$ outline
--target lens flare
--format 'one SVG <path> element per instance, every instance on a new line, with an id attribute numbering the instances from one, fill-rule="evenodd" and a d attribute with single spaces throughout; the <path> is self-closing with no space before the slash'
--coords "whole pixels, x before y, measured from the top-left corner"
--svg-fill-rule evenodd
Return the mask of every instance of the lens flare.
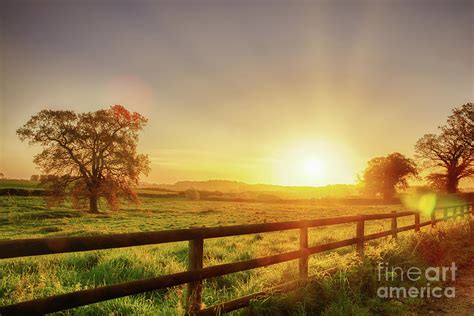
<path id="1" fill-rule="evenodd" d="M 435 208 L 436 207 L 437 199 L 437 195 L 434 193 L 426 193 L 428 194 L 423 194 L 420 198 L 418 202 L 418 209 L 421 213 L 426 214 L 431 214 Z"/>
<path id="2" fill-rule="evenodd" d="M 412 210 L 416 210 L 425 215 L 430 215 L 436 207 L 438 199 L 436 193 L 431 192 L 429 193 L 409 195 L 402 198 L 402 202 L 405 207 Z"/>

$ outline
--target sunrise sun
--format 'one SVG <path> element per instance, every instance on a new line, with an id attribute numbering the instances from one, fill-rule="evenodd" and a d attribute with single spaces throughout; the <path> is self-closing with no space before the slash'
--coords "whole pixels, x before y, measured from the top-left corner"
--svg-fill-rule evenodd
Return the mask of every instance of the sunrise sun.
<path id="1" fill-rule="evenodd" d="M 318 159 L 309 159 L 304 162 L 302 170 L 307 176 L 320 176 L 323 171 L 323 163 Z"/>

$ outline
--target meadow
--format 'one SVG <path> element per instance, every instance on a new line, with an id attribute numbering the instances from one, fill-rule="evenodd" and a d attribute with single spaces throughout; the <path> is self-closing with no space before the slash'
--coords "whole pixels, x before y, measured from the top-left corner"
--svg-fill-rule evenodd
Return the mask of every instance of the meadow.
<path id="1" fill-rule="evenodd" d="M 39 182 L 19 179 L 18 180 L 14 179 L 0 179 L 0 188 L 5 188 L 26 189 L 38 189 L 38 186 Z"/>
<path id="2" fill-rule="evenodd" d="M 172 229 L 194 227 L 209 227 L 251 223 L 273 222 L 330 217 L 345 215 L 382 213 L 406 210 L 402 205 L 365 205 L 350 206 L 333 203 L 320 204 L 316 201 L 295 204 L 206 201 L 193 201 L 183 198 L 140 197 L 140 204 L 124 203 L 119 211 L 109 211 L 104 203 L 100 204 L 101 213 L 95 215 L 73 209 L 69 204 L 49 208 L 42 197 L 0 196 L 0 239 L 8 239 L 77 236 Z M 7 304 L 104 285 L 184 271 L 187 266 L 187 242 L 68 254 L 52 255 L 4 260 L 0 261 L 0 305 Z M 204 245 L 204 266 L 250 259 L 298 249 L 299 231 L 295 230 L 207 240 Z M 256 292 L 296 278 L 298 274 L 297 260 L 289 262 L 215 278 L 205 281 L 203 303 L 207 306 Z M 99 314 L 150 314 L 181 315 L 184 311 L 184 286 L 174 288 L 122 298 L 79 308 L 65 313 L 84 315 Z M 320 274 L 335 266 L 345 266 L 354 260 L 353 247 L 345 247 L 329 253 L 310 256 L 310 274 Z M 355 233 L 355 224 L 346 224 L 310 230 L 310 245 L 329 242 L 353 237 Z M 372 221 L 366 228 L 366 233 L 390 229 L 390 220 Z M 413 224 L 414 218 L 410 217 L 399 219 L 399 226 Z M 387 239 L 370 243 L 376 248 L 391 240 Z M 428 216 L 423 215 L 421 221 L 429 220 Z M 414 233 L 407 232 L 400 235 L 410 236 Z"/>

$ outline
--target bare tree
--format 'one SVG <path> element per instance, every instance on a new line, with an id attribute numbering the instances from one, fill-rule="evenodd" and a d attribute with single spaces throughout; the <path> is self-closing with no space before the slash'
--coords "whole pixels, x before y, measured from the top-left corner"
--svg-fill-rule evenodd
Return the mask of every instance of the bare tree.
<path id="1" fill-rule="evenodd" d="M 417 158 L 425 168 L 433 170 L 426 178 L 431 186 L 437 188 L 441 188 L 450 193 L 454 193 L 458 191 L 459 181 L 464 178 L 468 178 L 474 176 L 474 108 L 473 103 L 467 103 L 458 108 L 453 109 L 452 114 L 448 118 L 446 125 L 439 127 L 441 134 L 427 134 L 418 140 L 415 146 L 416 154 Z"/>
<path id="2" fill-rule="evenodd" d="M 47 176 L 41 177 L 42 184 L 51 190 L 51 196 L 62 201 L 67 194 L 72 194 L 73 200 L 78 203 L 84 200 L 89 200 L 89 212 L 98 213 L 98 201 L 99 197 L 105 197 L 113 209 L 117 207 L 117 195 L 120 194 L 136 201 L 136 195 L 133 189 L 138 183 L 140 174 L 146 174 L 149 169 L 148 156 L 137 153 L 138 132 L 143 129 L 147 121 L 143 116 L 136 112 L 131 113 L 121 105 L 116 105 L 107 109 L 84 113 L 76 113 L 72 111 L 65 111 L 43 110 L 32 117 L 24 126 L 16 131 L 21 140 L 28 140 L 30 144 L 38 144 L 43 146 L 43 151 L 34 157 L 34 161 Z"/>

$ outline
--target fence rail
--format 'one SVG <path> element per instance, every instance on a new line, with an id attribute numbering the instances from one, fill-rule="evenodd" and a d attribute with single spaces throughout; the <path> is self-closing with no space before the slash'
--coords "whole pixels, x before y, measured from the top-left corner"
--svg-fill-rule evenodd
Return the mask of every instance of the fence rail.
<path id="1" fill-rule="evenodd" d="M 299 284 L 308 280 L 308 259 L 310 255 L 348 246 L 355 245 L 358 255 L 364 256 L 364 242 L 390 236 L 397 238 L 398 233 L 410 230 L 419 231 L 421 227 L 429 225 L 434 226 L 438 222 L 450 219 L 474 214 L 474 204 L 463 204 L 436 209 L 443 210 L 443 218 L 436 219 L 436 211 L 432 211 L 430 221 L 420 222 L 420 214 L 416 212 L 396 212 L 381 214 L 358 215 L 285 222 L 204 228 L 196 228 L 149 232 L 104 235 L 100 236 L 7 240 L 0 241 L 0 259 L 62 253 L 127 247 L 185 241 L 189 241 L 189 263 L 187 271 L 145 279 L 105 286 L 8 305 L 0 307 L 0 315 L 17 314 L 41 314 L 55 312 L 112 299 L 180 285 L 188 284 L 186 309 L 188 314 L 205 315 L 214 315 L 221 312 L 226 312 L 247 306 L 250 300 L 265 294 L 265 292 L 256 293 L 201 310 L 203 281 L 202 280 L 298 259 L 299 263 L 299 279 L 276 287 L 275 289 L 285 291 L 293 289 Z M 205 239 L 290 230 L 299 229 L 299 250 L 248 260 L 207 267 L 203 267 L 203 248 Z M 312 246 L 308 245 L 308 228 L 349 223 L 356 223 L 356 234 L 353 238 Z M 370 221 L 391 219 L 391 230 L 365 235 L 365 222 Z M 414 224 L 398 228 L 398 217 L 414 216 Z"/>

